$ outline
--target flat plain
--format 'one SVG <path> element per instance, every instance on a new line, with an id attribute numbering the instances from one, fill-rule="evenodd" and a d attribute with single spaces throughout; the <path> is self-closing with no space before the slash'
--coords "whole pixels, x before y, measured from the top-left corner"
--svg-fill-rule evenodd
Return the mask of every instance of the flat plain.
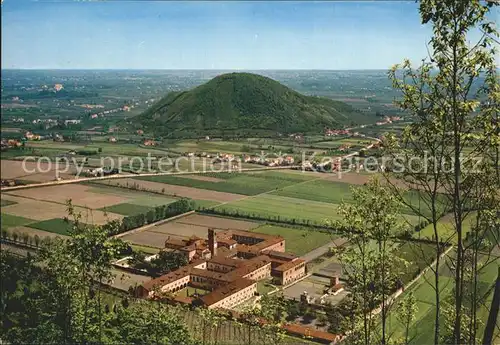
<path id="1" fill-rule="evenodd" d="M 159 182 L 141 180 L 137 179 L 126 178 L 122 179 L 119 179 L 100 181 L 99 184 L 124 187 L 129 188 L 134 188 L 154 191 L 158 193 L 163 193 L 170 196 L 174 196 L 185 197 L 195 199 L 208 200 L 222 202 L 237 200 L 242 198 L 244 196 L 237 194 L 220 192 L 194 188 L 189 186 L 173 185 L 165 183 Z M 190 179 L 187 179 L 187 184 L 189 184 Z"/>

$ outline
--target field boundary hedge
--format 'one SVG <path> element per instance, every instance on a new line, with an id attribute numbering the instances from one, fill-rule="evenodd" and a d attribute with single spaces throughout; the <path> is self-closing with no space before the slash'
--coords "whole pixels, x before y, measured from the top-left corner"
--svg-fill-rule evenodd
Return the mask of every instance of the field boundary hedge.
<path id="1" fill-rule="evenodd" d="M 122 220 L 113 220 L 103 225 L 103 228 L 107 229 L 110 236 L 121 234 L 141 227 L 162 221 L 168 220 L 172 218 L 195 210 L 195 205 L 193 199 L 182 198 L 172 203 L 165 205 L 155 207 L 146 213 L 140 213 L 124 217 Z"/>
<path id="2" fill-rule="evenodd" d="M 192 210 L 187 212 L 173 216 L 169 218 L 163 219 L 153 223 L 148 224 L 123 232 L 122 232 L 112 236 L 118 238 L 120 238 L 128 235 L 147 230 L 147 229 L 175 220 L 187 216 L 196 212 L 195 210 Z"/>

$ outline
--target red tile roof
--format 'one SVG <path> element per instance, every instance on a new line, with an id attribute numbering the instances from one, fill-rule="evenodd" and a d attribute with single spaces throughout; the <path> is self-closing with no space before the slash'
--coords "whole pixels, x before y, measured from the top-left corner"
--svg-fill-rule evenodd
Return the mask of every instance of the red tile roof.
<path id="1" fill-rule="evenodd" d="M 301 259 L 295 259 L 297 260 L 290 261 L 279 266 L 274 269 L 276 271 L 280 272 L 284 272 L 294 268 L 295 267 L 303 263 L 305 263 L 305 260 Z"/>
<path id="2" fill-rule="evenodd" d="M 257 283 L 253 281 L 248 279 L 240 278 L 224 286 L 219 288 L 208 294 L 200 298 L 203 303 L 207 306 L 213 305 L 214 304 L 250 286 Z"/>

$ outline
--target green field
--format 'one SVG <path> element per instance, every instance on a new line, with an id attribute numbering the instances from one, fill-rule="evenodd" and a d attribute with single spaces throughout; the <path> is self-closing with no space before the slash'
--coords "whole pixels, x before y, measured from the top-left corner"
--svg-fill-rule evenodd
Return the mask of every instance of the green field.
<path id="1" fill-rule="evenodd" d="M 140 214 L 140 213 L 144 214 L 154 209 L 153 207 L 137 204 L 126 203 L 123 203 L 119 204 L 113 205 L 106 207 L 100 209 L 100 210 L 108 212 L 115 213 L 127 216 L 131 215 Z"/>
<path id="2" fill-rule="evenodd" d="M 21 226 L 31 223 L 35 222 L 35 220 L 30 219 L 18 216 L 11 215 L 3 213 L 0 215 L 1 229 L 8 229 L 12 227 Z"/>
<path id="3" fill-rule="evenodd" d="M 136 190 L 118 187 L 107 186 L 100 184 L 99 185 L 92 183 L 92 188 L 89 189 L 89 192 L 119 196 L 128 199 L 127 202 L 128 204 L 132 204 L 144 206 L 153 207 L 164 205 L 174 202 L 177 199 L 158 194 L 145 191 Z"/>
<path id="4" fill-rule="evenodd" d="M 338 203 L 344 202 L 349 203 L 353 201 L 351 188 L 356 187 L 360 188 L 363 186 L 354 186 L 350 184 L 319 179 L 310 181 L 297 185 L 290 186 L 274 192 L 271 194 L 308 200 L 340 204 Z M 419 202 L 420 195 L 417 191 L 413 191 L 405 193 L 405 200 L 412 207 L 406 206 L 401 206 L 401 212 L 411 215 L 417 214 L 411 209 L 422 210 L 424 214 L 429 214 L 425 211 L 425 202 L 421 201 Z M 445 207 L 440 204 L 440 211 Z"/>
<path id="5" fill-rule="evenodd" d="M 55 149 L 64 151 L 75 150 L 93 150 L 97 151 L 100 147 L 103 151 L 99 155 L 105 156 L 110 154 L 115 155 L 127 155 L 136 156 L 140 155 L 145 156 L 149 153 L 159 155 L 167 155 L 166 151 L 154 148 L 149 148 L 141 147 L 137 144 L 117 143 L 101 142 L 87 145 L 85 144 L 63 143 L 44 140 L 45 141 L 35 141 L 29 142 L 28 147 L 38 149 L 42 148 Z"/>
<path id="6" fill-rule="evenodd" d="M 3 207 L 15 204 L 17 204 L 17 202 L 9 200 L 4 199 L 0 199 L 0 206 Z"/>
<path id="7" fill-rule="evenodd" d="M 420 243 L 407 241 L 403 243 L 396 249 L 395 254 L 398 257 L 403 259 L 407 262 L 407 266 L 402 271 L 407 273 L 402 274 L 400 278 L 406 284 L 413 280 L 416 275 L 435 260 L 435 245 L 427 243 Z"/>
<path id="8" fill-rule="evenodd" d="M 337 209 L 337 205 L 300 199 L 279 196 L 268 194 L 257 196 L 236 201 L 216 207 L 215 210 L 223 211 L 233 213 L 237 212 L 240 215 L 257 215 L 263 217 L 270 217 L 277 220 L 285 220 L 290 221 L 294 219 L 298 222 L 307 221 L 318 224 L 322 224 L 327 220 L 331 220 L 338 219 Z"/>
<path id="9" fill-rule="evenodd" d="M 269 174 L 261 174 L 224 173 L 220 174 L 208 174 L 206 175 L 223 179 L 223 181 L 215 182 L 192 179 L 184 177 L 168 176 L 156 176 L 140 177 L 136 179 L 190 187 L 245 195 L 255 195 L 275 190 L 304 181 L 304 177 L 299 175 L 289 174 L 281 174 L 277 175 Z"/>
<path id="10" fill-rule="evenodd" d="M 248 217 L 252 217 L 256 216 L 278 221 L 292 221 L 295 219 L 296 223 L 305 224 L 321 225 L 329 221 L 336 220 L 340 218 L 337 210 L 338 204 L 275 195 L 271 193 L 243 199 L 232 202 L 215 207 L 216 211 L 224 212 L 229 215 Z M 418 216 L 402 214 L 401 221 L 407 226 L 413 226 L 417 224 L 419 220 Z"/>
<path id="11" fill-rule="evenodd" d="M 61 218 L 55 218 L 53 219 L 47 220 L 34 223 L 27 225 L 32 228 L 46 231 L 58 234 L 65 235 L 69 235 L 72 225 Z"/>
<path id="12" fill-rule="evenodd" d="M 138 203 L 123 203 L 119 204 L 113 205 L 99 209 L 108 212 L 115 213 L 127 216 L 131 215 L 140 214 L 140 213 L 145 214 L 150 211 L 156 207 L 152 206 L 142 205 Z M 195 209 L 205 209 L 213 207 L 221 203 L 209 200 L 194 200 L 195 205 Z"/>
<path id="13" fill-rule="evenodd" d="M 218 202 L 210 200 L 205 200 L 197 199 L 199 200 L 194 200 L 195 204 L 195 209 L 204 209 L 211 208 L 215 206 L 220 204 L 220 202 Z"/>
<path id="14" fill-rule="evenodd" d="M 272 225 L 264 225 L 252 230 L 252 231 L 272 235 L 278 235 L 285 238 L 285 250 L 299 256 L 303 255 L 330 242 L 337 237 L 328 233 L 315 230 L 311 230 L 276 226 Z"/>
<path id="15" fill-rule="evenodd" d="M 450 243 L 456 243 L 456 232 L 453 223 L 452 215 L 446 215 L 439 220 L 437 224 L 437 230 L 442 241 L 450 241 Z M 415 233 L 414 238 L 430 239 L 434 239 L 434 228 L 432 224 L 429 224 L 419 232 Z M 475 218 L 475 212 L 473 212 L 467 216 L 463 223 L 463 230 L 466 232 L 470 231 L 472 223 Z"/>
<path id="16" fill-rule="evenodd" d="M 266 295 L 270 292 L 275 290 L 276 288 L 276 286 L 272 285 L 270 282 L 266 281 L 258 281 L 257 284 L 257 292 L 261 295 Z"/>
<path id="17" fill-rule="evenodd" d="M 423 277 L 399 297 L 397 301 L 401 301 L 409 292 L 413 292 L 417 302 L 418 309 L 415 320 L 410 327 L 410 334 L 411 344 L 417 345 L 422 344 L 433 344 L 435 309 L 435 293 L 432 285 L 434 281 L 433 273 L 430 269 Z M 489 264 L 479 275 L 478 292 L 489 309 L 488 300 L 491 304 L 492 293 L 491 288 L 496 277 L 499 261 L 497 258 L 496 261 Z M 452 293 L 452 289 L 454 285 L 454 279 L 450 276 L 447 267 L 447 263 L 443 263 L 440 268 L 440 283 L 439 288 L 441 300 L 445 300 Z M 389 328 L 389 332 L 395 340 L 396 338 L 404 335 L 404 329 L 397 319 L 395 313 L 391 312 L 388 322 Z M 487 315 L 488 309 L 483 306 L 477 311 L 481 321 L 486 319 L 480 315 Z M 482 334 L 484 327 L 480 327 L 478 334 Z M 392 311 L 397 310 L 397 303 L 392 307 Z"/>
<path id="18" fill-rule="evenodd" d="M 290 186 L 274 192 L 272 194 L 288 197 L 309 200 L 337 204 L 343 201 L 347 202 L 352 201 L 351 189 L 352 185 L 346 183 L 323 180 L 313 180 L 298 185 Z"/>

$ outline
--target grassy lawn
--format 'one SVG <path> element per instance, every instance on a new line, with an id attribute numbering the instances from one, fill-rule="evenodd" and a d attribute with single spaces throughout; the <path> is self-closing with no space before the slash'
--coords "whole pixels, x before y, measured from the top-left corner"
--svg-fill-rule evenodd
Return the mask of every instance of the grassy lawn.
<path id="1" fill-rule="evenodd" d="M 270 283 L 266 281 L 261 281 L 257 282 L 257 292 L 261 295 L 266 295 L 270 292 L 275 290 L 276 288 L 276 286 L 275 286 Z"/>
<path id="2" fill-rule="evenodd" d="M 196 294 L 200 295 L 204 295 L 210 292 L 208 291 L 200 288 L 196 288 L 189 286 L 181 290 L 176 293 L 177 296 L 190 297 Z"/>
<path id="3" fill-rule="evenodd" d="M 50 232 L 59 234 L 64 235 L 69 235 L 69 229 L 70 231 L 72 225 L 61 218 L 55 218 L 53 219 L 47 220 L 34 223 L 27 225 L 29 227 Z"/>
<path id="4" fill-rule="evenodd" d="M 127 216 L 132 215 L 143 213 L 145 214 L 149 211 L 154 210 L 154 208 L 149 206 L 142 205 L 129 203 L 122 203 L 120 204 L 113 205 L 106 207 L 100 209 L 100 210 L 108 212 L 115 213 Z"/>
<path id="5" fill-rule="evenodd" d="M 9 200 L 4 199 L 0 199 L 0 206 L 3 207 L 15 204 L 17 204 L 17 202 Z"/>
<path id="6" fill-rule="evenodd" d="M 337 205 L 300 199 L 279 196 L 275 195 L 265 194 L 256 197 L 243 199 L 216 207 L 215 209 L 233 213 L 237 212 L 241 215 L 256 215 L 264 217 L 271 217 L 278 220 L 291 220 L 295 219 L 297 222 L 308 221 L 312 223 L 322 224 L 327 220 L 331 220 L 338 219 L 337 209 Z"/>
<path id="7" fill-rule="evenodd" d="M 30 219 L 18 216 L 11 215 L 3 213 L 2 213 L 0 217 L 0 224 L 1 229 L 7 229 L 13 227 L 25 225 L 35 222 L 35 220 Z"/>
<path id="8" fill-rule="evenodd" d="M 272 235 L 279 235 L 285 238 L 285 248 L 287 252 L 293 253 L 299 256 L 303 255 L 315 249 L 332 241 L 335 237 L 329 233 L 311 230 L 283 227 L 271 225 L 264 225 L 252 230 L 252 231 Z"/>

